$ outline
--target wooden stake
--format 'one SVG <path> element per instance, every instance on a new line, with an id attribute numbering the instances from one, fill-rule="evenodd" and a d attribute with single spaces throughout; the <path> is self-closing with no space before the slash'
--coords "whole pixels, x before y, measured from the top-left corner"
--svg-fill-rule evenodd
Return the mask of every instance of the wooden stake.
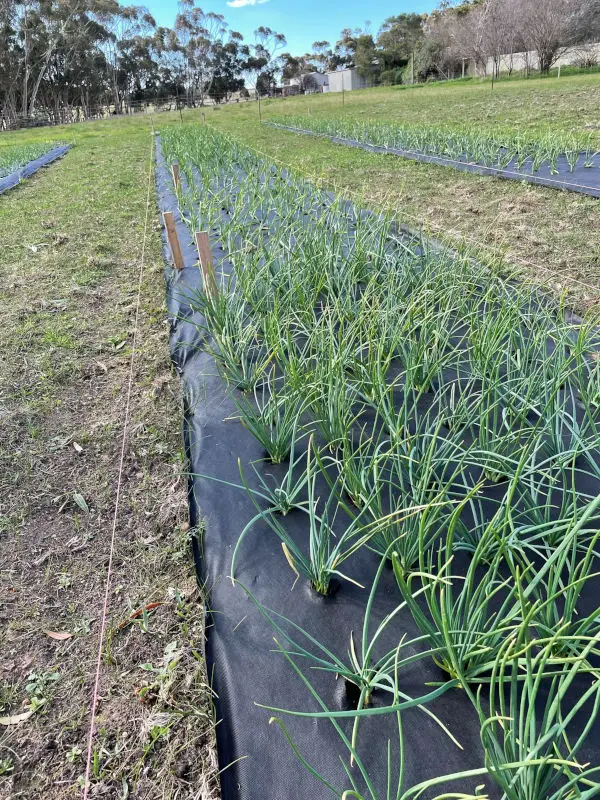
<path id="1" fill-rule="evenodd" d="M 206 294 L 211 294 L 216 296 L 218 292 L 216 277 L 213 264 L 208 232 L 203 231 L 195 233 L 196 242 L 199 258 L 200 265 L 202 272 L 204 289 Z"/>
<path id="2" fill-rule="evenodd" d="M 181 183 L 180 179 L 179 168 L 177 164 L 173 164 L 171 169 L 172 173 L 173 182 L 176 193 L 179 193 L 181 190 Z"/>
<path id="3" fill-rule="evenodd" d="M 163 220 L 167 233 L 168 240 L 172 255 L 175 269 L 180 270 L 184 269 L 184 263 L 180 244 L 173 215 L 171 212 L 163 212 Z"/>

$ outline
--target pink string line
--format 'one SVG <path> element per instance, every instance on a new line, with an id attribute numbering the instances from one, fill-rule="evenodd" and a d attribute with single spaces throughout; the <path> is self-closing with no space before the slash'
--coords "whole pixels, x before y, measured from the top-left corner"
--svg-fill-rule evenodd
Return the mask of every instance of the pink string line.
<path id="1" fill-rule="evenodd" d="M 92 701 L 83 796 L 83 800 L 87 799 L 90 787 L 89 781 L 91 769 L 95 721 L 99 694 L 99 688 L 103 645 L 106 632 L 113 559 L 115 547 L 116 531 L 119 512 L 126 443 L 129 424 L 133 382 L 134 362 L 137 351 L 138 322 L 139 318 L 141 291 L 145 262 L 146 243 L 148 227 L 152 170 L 152 161 L 154 145 L 154 135 L 151 140 L 148 174 L 148 185 L 142 246 L 140 258 L 134 328 L 125 411 L 115 502 L 103 607 L 102 611 L 94 687 Z"/>

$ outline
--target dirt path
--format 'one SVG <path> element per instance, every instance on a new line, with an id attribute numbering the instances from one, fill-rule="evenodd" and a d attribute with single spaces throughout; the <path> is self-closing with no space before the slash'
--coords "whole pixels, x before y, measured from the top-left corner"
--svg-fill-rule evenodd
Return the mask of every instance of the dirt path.
<path id="1" fill-rule="evenodd" d="M 69 128 L 68 137 L 76 136 L 76 145 L 66 159 L 0 200 L 0 315 L 0 569 L 0 799 L 82 797 L 92 701 L 134 333 L 151 139 L 147 123 L 126 121 Z M 179 385 L 169 363 L 158 221 L 151 183 L 150 215 L 133 370 L 130 423 L 126 441 L 105 642 L 103 647 L 88 796 L 116 798 L 211 798 L 217 795 L 211 698 L 203 660 L 203 606 L 191 563 L 184 466 L 181 450 Z"/>

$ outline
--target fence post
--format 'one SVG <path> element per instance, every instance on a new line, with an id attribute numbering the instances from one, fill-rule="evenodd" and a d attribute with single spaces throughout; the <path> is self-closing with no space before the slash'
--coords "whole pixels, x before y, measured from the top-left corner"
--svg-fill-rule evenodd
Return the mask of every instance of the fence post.
<path id="1" fill-rule="evenodd" d="M 184 264 L 183 257 L 174 219 L 172 212 L 163 212 L 163 221 L 167 232 L 167 236 L 173 259 L 175 269 L 179 271 L 184 268 Z"/>

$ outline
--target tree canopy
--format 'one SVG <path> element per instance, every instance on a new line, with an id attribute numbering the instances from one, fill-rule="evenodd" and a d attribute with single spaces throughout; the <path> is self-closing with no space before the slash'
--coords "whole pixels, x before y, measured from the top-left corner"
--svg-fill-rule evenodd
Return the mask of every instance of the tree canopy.
<path id="1" fill-rule="evenodd" d="M 223 15 L 199 7 L 195 0 L 180 0 L 172 28 L 159 26 L 145 7 L 121 5 L 117 0 L 0 0 L 0 126 L 22 117 L 46 116 L 58 121 L 67 113 L 81 117 L 93 116 L 95 107 L 109 107 L 117 114 L 139 102 L 169 98 L 190 105 L 224 101 L 247 86 L 259 94 L 272 94 L 279 79 L 296 80 L 300 87 L 306 86 L 309 74 L 353 67 L 370 83 L 449 77 L 467 63 L 485 74 L 491 61 L 497 71 L 501 60 L 523 50 L 533 55 L 541 71 L 548 71 L 567 46 L 600 37 L 600 0 L 441 0 L 438 9 L 429 15 L 402 13 L 386 18 L 374 36 L 368 22 L 361 28 L 343 28 L 336 43 L 317 37 L 309 53 L 300 55 L 284 51 L 286 36 L 262 24 L 254 31 L 254 40 L 246 44 L 241 34 L 230 28 Z"/>

